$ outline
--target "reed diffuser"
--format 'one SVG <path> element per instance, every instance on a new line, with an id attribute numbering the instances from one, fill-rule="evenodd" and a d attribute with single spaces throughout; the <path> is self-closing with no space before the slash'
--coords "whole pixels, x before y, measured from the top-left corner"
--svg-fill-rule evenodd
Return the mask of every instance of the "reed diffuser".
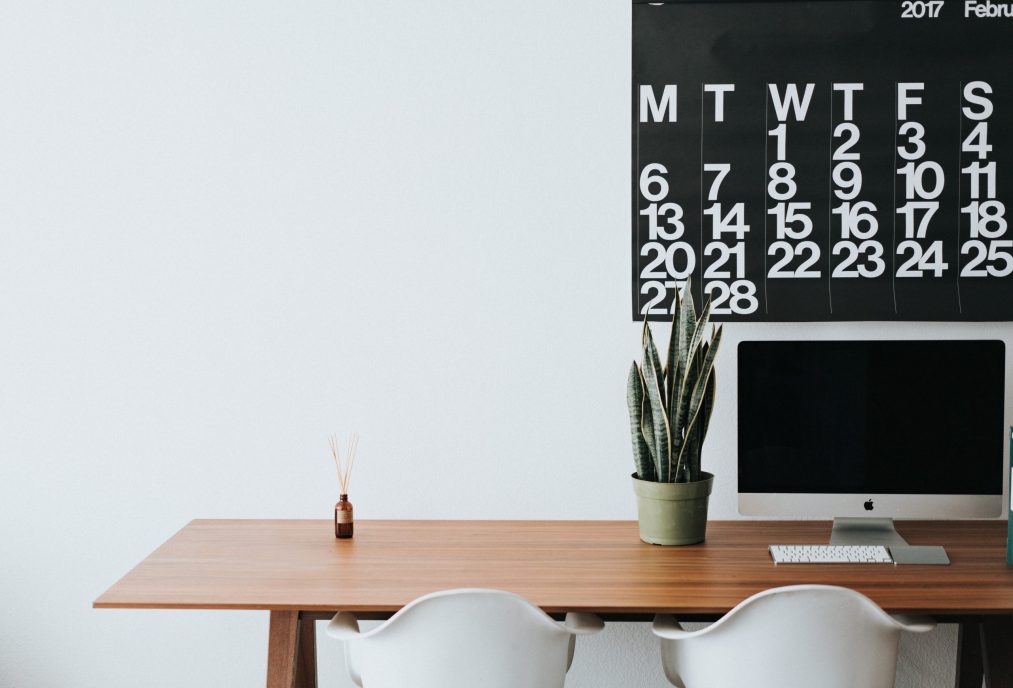
<path id="1" fill-rule="evenodd" d="M 339 500 L 335 506 L 334 518 L 335 528 L 335 537 L 341 539 L 352 538 L 354 530 L 353 511 L 353 506 L 348 499 L 348 485 L 355 459 L 358 442 L 358 434 L 353 432 L 350 437 L 344 460 L 342 458 L 338 437 L 333 434 L 329 439 L 331 451 L 338 477 L 340 488 Z"/>

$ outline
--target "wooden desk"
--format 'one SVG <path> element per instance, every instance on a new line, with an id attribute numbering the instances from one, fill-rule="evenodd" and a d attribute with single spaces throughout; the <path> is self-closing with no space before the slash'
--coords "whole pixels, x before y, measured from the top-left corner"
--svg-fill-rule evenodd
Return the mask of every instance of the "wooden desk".
<path id="1" fill-rule="evenodd" d="M 889 612 L 921 613 L 961 624 L 961 648 L 958 657 L 957 687 L 980 688 L 983 673 L 989 688 L 1013 688 L 1013 568 L 1005 563 L 1006 522 L 898 522 L 897 529 L 910 543 L 944 545 L 953 564 L 948 566 L 832 565 L 773 565 L 766 549 L 770 543 L 827 543 L 830 522 L 710 522 L 706 544 L 687 547 L 657 547 L 639 542 L 636 522 L 608 521 L 358 521 L 352 541 L 334 540 L 332 521 L 280 520 L 194 520 L 94 601 L 95 608 L 249 609 L 270 611 L 268 688 L 315 688 L 315 622 L 341 610 L 356 612 L 362 618 L 385 618 L 418 596 L 440 589 L 475 587 L 506 589 L 524 596 L 548 612 L 590 611 L 608 620 L 648 620 L 657 612 L 669 612 L 685 619 L 716 618 L 753 593 L 773 587 L 803 583 L 835 584 L 857 589 Z"/>

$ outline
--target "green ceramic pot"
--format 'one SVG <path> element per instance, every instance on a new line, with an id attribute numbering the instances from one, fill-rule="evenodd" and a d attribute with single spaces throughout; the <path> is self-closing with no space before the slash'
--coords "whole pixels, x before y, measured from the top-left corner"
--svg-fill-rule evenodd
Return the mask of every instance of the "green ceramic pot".
<path id="1" fill-rule="evenodd" d="M 662 545 L 688 545 L 703 542 L 705 538 L 709 497 L 712 490 L 714 475 L 701 471 L 701 481 L 682 483 L 665 483 L 644 481 L 632 476 L 634 490 L 637 497 L 640 539 L 648 543 Z"/>

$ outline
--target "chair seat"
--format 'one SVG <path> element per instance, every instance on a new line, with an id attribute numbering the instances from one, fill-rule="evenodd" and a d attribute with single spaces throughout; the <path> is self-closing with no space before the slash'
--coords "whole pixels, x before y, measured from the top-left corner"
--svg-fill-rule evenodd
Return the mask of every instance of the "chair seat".
<path id="1" fill-rule="evenodd" d="M 663 666 L 669 681 L 680 688 L 854 688 L 890 688 L 894 686 L 899 636 L 903 632 L 924 632 L 936 627 L 931 619 L 895 618 L 887 614 L 868 598 L 853 590 L 836 586 L 800 585 L 767 590 L 748 598 L 715 623 L 699 631 L 685 631 L 672 616 L 656 616 L 653 632 L 660 637 Z"/>
<path id="2" fill-rule="evenodd" d="M 432 593 L 411 602 L 384 623 L 369 632 L 361 633 L 354 615 L 339 612 L 328 625 L 327 634 L 344 642 L 346 662 L 350 675 L 357 685 L 367 688 L 510 688 L 561 688 L 572 660 L 576 635 L 596 633 L 603 627 L 601 620 L 591 614 L 569 614 L 564 622 L 557 622 L 527 600 L 506 591 L 478 589 L 460 589 Z"/>

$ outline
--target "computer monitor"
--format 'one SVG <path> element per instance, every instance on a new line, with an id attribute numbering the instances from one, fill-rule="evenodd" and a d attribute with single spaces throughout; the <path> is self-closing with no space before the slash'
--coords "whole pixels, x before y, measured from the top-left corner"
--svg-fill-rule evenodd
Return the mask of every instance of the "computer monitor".
<path id="1" fill-rule="evenodd" d="M 740 514 L 791 518 L 835 518 L 832 542 L 870 544 L 902 544 L 890 521 L 856 521 L 845 517 L 930 518 L 980 518 L 997 516 L 1002 512 L 1004 415 L 1005 346 L 1001 340 L 919 341 L 743 341 L 738 346 L 738 498 Z M 846 527 L 858 528 L 850 537 Z"/>

